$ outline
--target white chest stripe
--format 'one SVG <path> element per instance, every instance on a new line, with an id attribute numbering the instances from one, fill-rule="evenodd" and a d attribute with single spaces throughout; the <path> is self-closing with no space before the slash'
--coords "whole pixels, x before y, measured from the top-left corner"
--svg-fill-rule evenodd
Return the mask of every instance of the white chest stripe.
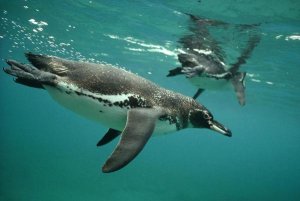
<path id="1" fill-rule="evenodd" d="M 128 100 L 129 97 L 137 97 L 137 95 L 135 94 L 130 93 L 126 94 L 107 95 L 97 93 L 93 93 L 91 92 L 78 87 L 76 85 L 64 82 L 59 82 L 58 84 L 58 88 L 59 88 L 66 91 L 73 92 L 78 92 L 83 94 L 87 96 L 91 96 L 91 97 L 99 99 L 106 100 L 112 103 L 118 102 L 122 102 L 126 100 Z"/>

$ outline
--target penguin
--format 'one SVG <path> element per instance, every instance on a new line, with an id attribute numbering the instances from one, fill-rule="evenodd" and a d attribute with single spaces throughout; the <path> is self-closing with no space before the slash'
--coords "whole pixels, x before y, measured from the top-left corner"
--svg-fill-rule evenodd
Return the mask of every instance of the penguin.
<path id="1" fill-rule="evenodd" d="M 178 60 L 181 64 L 181 66 L 169 71 L 168 77 L 184 74 L 189 81 L 199 88 L 193 97 L 195 100 L 205 89 L 212 90 L 218 90 L 233 87 L 240 105 L 245 105 L 245 80 L 246 72 L 239 72 L 240 66 L 246 63 L 247 59 L 251 56 L 251 54 L 260 41 L 260 35 L 252 31 L 249 37 L 245 47 L 242 51 L 236 62 L 228 66 L 225 61 L 225 52 L 220 46 L 218 42 L 210 33 L 209 27 L 221 27 L 229 30 L 230 24 L 220 21 L 202 18 L 189 14 L 188 14 L 193 23 L 189 30 L 194 34 L 187 35 L 179 39 L 179 43 L 183 45 L 183 52 L 178 54 Z M 241 24 L 235 26 L 238 30 L 250 32 L 249 29 L 256 29 L 260 24 L 246 25 Z"/>
<path id="2" fill-rule="evenodd" d="M 202 105 L 191 98 L 175 92 L 165 89 L 150 81 L 135 74 L 108 64 L 98 64 L 81 62 L 68 60 L 57 57 L 30 53 L 25 54 L 31 64 L 25 64 L 12 60 L 7 60 L 8 67 L 4 68 L 4 72 L 16 78 L 14 82 L 27 86 L 46 90 L 54 100 L 66 108 L 71 110 L 78 114 L 107 126 L 109 130 L 97 144 L 97 146 L 102 146 L 110 142 L 120 135 L 120 139 L 113 152 L 108 158 L 102 168 L 103 173 L 114 172 L 124 167 L 139 154 L 153 133 L 157 135 L 170 133 L 187 128 L 206 128 L 220 133 L 226 136 L 232 136 L 231 131 L 213 118 L 211 112 Z"/>

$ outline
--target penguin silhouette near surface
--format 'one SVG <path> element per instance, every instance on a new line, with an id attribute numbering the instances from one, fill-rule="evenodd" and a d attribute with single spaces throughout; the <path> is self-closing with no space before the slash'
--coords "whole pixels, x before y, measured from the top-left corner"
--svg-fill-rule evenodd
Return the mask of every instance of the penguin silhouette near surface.
<path id="1" fill-rule="evenodd" d="M 233 88 L 235 92 L 240 105 L 245 105 L 245 80 L 246 72 L 240 72 L 240 67 L 247 62 L 256 46 L 257 46 L 261 39 L 261 35 L 259 32 L 259 24 L 253 24 L 249 25 L 243 24 L 231 24 L 220 21 L 202 18 L 189 14 L 188 15 L 191 21 L 191 25 L 189 27 L 190 34 L 186 35 L 179 39 L 179 42 L 182 46 L 182 52 L 178 54 L 178 61 L 180 62 L 181 66 L 169 71 L 168 77 L 179 75 L 185 75 L 188 80 L 194 85 L 199 88 L 193 97 L 195 99 L 205 90 L 217 90 L 229 88 Z M 228 56 L 227 52 L 237 48 L 239 55 L 234 55 L 234 60 Z"/>

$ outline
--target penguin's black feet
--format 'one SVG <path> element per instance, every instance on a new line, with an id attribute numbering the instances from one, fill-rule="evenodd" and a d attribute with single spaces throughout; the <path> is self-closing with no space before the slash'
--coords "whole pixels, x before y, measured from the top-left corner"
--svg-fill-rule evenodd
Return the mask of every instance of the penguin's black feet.
<path id="1" fill-rule="evenodd" d="M 17 78 L 16 81 L 17 82 L 21 83 L 24 82 L 34 82 L 42 84 L 48 84 L 53 85 L 56 78 L 56 75 L 52 74 L 53 73 L 43 71 L 36 68 L 32 66 L 24 64 L 19 63 L 13 60 L 7 60 L 7 64 L 11 67 L 5 68 L 3 68 L 4 72 L 13 76 Z"/>

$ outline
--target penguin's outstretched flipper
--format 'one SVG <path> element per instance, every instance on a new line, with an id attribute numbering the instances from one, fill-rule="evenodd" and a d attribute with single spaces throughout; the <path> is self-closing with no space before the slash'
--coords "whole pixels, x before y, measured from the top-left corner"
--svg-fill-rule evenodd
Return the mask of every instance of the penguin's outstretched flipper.
<path id="1" fill-rule="evenodd" d="M 127 116 L 127 120 L 126 125 L 121 135 L 121 139 L 115 149 L 111 155 L 107 160 L 101 170 L 105 173 L 116 171 L 127 165 L 128 163 L 136 157 L 143 148 L 151 136 L 155 128 L 155 124 L 158 118 L 164 114 L 163 110 L 160 108 L 135 108 L 128 111 Z"/>

